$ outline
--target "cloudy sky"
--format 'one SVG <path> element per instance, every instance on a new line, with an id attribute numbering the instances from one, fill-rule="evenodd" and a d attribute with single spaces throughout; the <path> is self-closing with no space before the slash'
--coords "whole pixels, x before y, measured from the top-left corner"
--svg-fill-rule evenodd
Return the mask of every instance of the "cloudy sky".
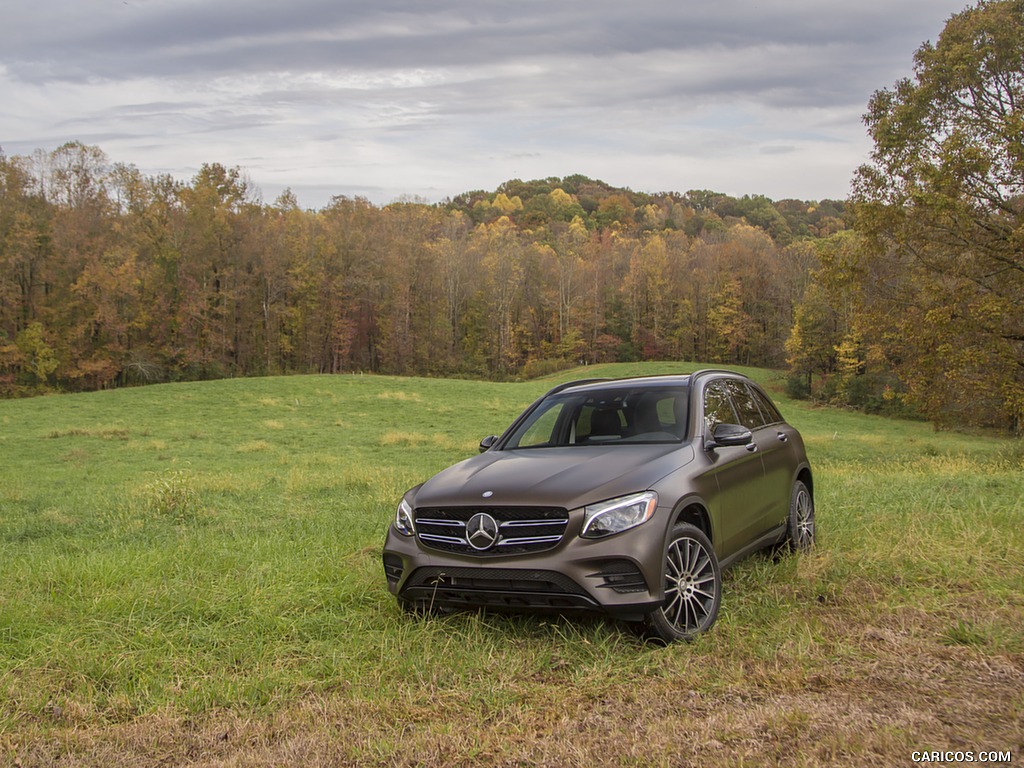
<path id="1" fill-rule="evenodd" d="M 912 55 L 922 42 L 936 39 L 949 16 L 967 6 L 966 0 L 533 0 L 75 0 L 5 0 L 0 35 L 0 147 L 8 156 L 52 149 L 71 139 L 100 146 L 112 161 L 135 164 L 146 174 L 168 173 L 187 181 L 204 161 L 242 167 L 268 202 L 291 186 L 303 207 L 322 208 L 333 195 L 363 196 L 380 205 L 409 195 L 434 202 L 472 189 L 492 190 L 504 180 L 580 174 L 646 192 L 698 189 L 805 199 L 845 198 L 854 171 L 871 149 L 860 119 L 871 93 L 911 74 Z"/>

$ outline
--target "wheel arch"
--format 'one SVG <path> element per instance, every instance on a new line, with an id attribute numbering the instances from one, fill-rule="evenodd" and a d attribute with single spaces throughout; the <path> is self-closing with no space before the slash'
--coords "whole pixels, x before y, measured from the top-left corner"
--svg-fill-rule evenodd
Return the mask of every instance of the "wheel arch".
<path id="1" fill-rule="evenodd" d="M 689 498 L 681 501 L 673 517 L 670 529 L 679 523 L 689 523 L 703 532 L 714 545 L 716 539 L 709 511 L 704 503 L 696 498 Z"/>
<path id="2" fill-rule="evenodd" d="M 721 601 L 721 569 L 715 548 L 710 539 L 711 518 L 704 504 L 698 499 L 689 498 L 681 501 L 673 516 L 666 540 L 665 549 L 659 568 L 660 573 L 658 595 L 662 605 L 645 615 L 642 626 L 644 635 L 658 642 L 667 643 L 679 640 L 689 641 L 709 629 L 716 621 Z M 673 545 L 682 540 L 687 540 L 686 548 L 676 550 L 676 555 L 670 555 Z M 703 611 L 704 619 L 697 614 L 698 607 Z M 679 625 L 681 617 L 686 626 Z M 670 565 L 670 556 L 676 565 Z M 700 548 L 692 551 L 693 545 Z"/>
<path id="3" fill-rule="evenodd" d="M 812 500 L 814 496 L 814 487 L 812 474 L 809 466 L 803 465 L 798 469 L 795 480 L 804 483 L 811 495 Z"/>

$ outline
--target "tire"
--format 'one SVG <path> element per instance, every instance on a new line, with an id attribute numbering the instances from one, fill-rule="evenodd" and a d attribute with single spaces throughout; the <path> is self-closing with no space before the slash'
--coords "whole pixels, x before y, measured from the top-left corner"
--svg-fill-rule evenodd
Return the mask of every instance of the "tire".
<path id="1" fill-rule="evenodd" d="M 665 600 L 663 606 L 649 614 L 643 622 L 644 633 L 648 638 L 666 643 L 692 640 L 712 626 L 716 620 L 721 600 L 721 570 L 711 542 L 705 534 L 693 525 L 682 523 L 675 526 L 671 532 L 663 566 L 663 576 L 665 583 Z"/>
<path id="2" fill-rule="evenodd" d="M 792 491 L 788 521 L 787 539 L 790 549 L 794 551 L 807 551 L 814 547 L 815 539 L 815 517 L 813 497 L 807 485 L 798 479 L 795 483 Z"/>

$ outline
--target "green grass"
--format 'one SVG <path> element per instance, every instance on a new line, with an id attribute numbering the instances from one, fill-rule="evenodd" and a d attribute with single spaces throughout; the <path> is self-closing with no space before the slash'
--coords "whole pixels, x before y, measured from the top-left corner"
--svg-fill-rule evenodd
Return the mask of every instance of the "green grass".
<path id="1" fill-rule="evenodd" d="M 180 384 L 0 403 L 0 763 L 107 765 L 205 760 L 207 764 L 424 764 L 523 763 L 674 764 L 711 760 L 781 764 L 905 762 L 913 748 L 1021 748 L 1024 677 L 1024 451 L 1018 441 L 935 432 L 929 426 L 789 403 L 775 374 L 750 370 L 772 390 L 786 416 L 803 432 L 815 471 L 820 546 L 807 557 L 755 557 L 728 572 L 719 623 L 697 643 L 666 648 L 643 645 L 626 627 L 602 620 L 468 614 L 420 622 L 401 616 L 384 583 L 379 550 L 401 491 L 475 451 L 480 437 L 497 432 L 552 382 L 593 375 L 632 375 L 680 370 L 677 364 L 594 366 L 523 384 L 352 376 L 271 378 Z"/>

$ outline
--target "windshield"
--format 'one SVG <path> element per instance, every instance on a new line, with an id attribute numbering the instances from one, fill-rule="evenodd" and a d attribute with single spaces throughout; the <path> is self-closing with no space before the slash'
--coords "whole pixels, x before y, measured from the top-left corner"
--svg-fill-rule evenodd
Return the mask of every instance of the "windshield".
<path id="1" fill-rule="evenodd" d="M 619 387 L 573 394 L 559 393 L 543 400 L 515 430 L 504 447 L 508 449 L 561 446 L 680 442 L 685 432 L 687 420 L 687 389 L 683 387 L 644 387 L 633 388 Z"/>

